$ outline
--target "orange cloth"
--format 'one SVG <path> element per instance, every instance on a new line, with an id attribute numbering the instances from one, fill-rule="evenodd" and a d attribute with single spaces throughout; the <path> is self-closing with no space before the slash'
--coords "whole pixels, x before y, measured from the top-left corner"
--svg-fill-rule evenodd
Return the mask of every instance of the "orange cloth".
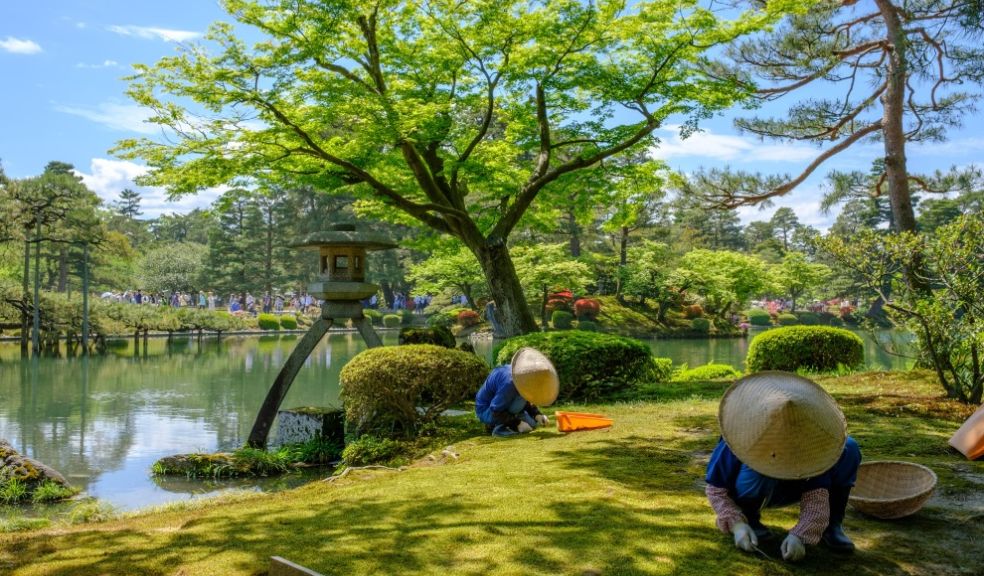
<path id="1" fill-rule="evenodd" d="M 974 460 L 984 455 L 984 405 L 968 418 L 965 422 L 954 434 L 949 440 L 949 444 L 964 455 L 970 460 Z"/>

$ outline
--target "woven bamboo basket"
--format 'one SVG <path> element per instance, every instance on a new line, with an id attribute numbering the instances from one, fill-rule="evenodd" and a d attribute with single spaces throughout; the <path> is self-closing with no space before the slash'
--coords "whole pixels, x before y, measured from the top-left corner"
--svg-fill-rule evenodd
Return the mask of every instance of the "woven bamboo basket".
<path id="1" fill-rule="evenodd" d="M 853 507 L 862 513 L 881 519 L 898 519 L 918 512 L 930 497 L 937 482 L 937 476 L 932 470 L 919 464 L 900 461 L 875 461 L 861 464 L 855 486 L 851 492 L 849 500 Z"/>

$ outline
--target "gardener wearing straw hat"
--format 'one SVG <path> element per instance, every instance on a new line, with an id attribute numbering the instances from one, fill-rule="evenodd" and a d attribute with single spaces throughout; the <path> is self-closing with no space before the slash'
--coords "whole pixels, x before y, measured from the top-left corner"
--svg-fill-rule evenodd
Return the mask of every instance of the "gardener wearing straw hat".
<path id="1" fill-rule="evenodd" d="M 545 406 L 555 402 L 559 391 L 559 380 L 555 368 L 543 354 L 533 348 L 523 347 L 513 355 L 511 364 L 498 367 L 491 372 L 478 392 L 476 398 L 476 414 L 494 436 L 507 436 L 531 431 L 539 425 L 548 424 L 548 418 L 540 412 L 537 405 Z"/>
<path id="2" fill-rule="evenodd" d="M 789 532 L 780 547 L 784 560 L 797 561 L 805 557 L 807 544 L 823 543 L 835 552 L 852 552 L 855 546 L 842 529 L 849 493 L 855 482 L 861 457 L 857 443 L 846 434 L 846 420 L 833 398 L 817 384 L 791 373 L 779 372 L 761 372 L 739 379 L 726 392 L 719 406 L 719 420 L 722 436 L 708 463 L 706 494 L 717 516 L 717 525 L 723 532 L 733 534 L 736 547 L 746 551 L 756 550 L 759 543 L 773 536 L 760 520 L 760 510 L 767 507 L 780 507 L 799 501 L 800 520 Z"/>

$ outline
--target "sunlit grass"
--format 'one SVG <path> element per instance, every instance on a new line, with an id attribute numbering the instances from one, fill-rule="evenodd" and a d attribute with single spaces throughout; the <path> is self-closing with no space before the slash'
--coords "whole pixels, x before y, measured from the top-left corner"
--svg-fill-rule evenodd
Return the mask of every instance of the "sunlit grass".
<path id="1" fill-rule="evenodd" d="M 423 459 L 401 471 L 356 470 L 341 479 L 274 494 L 233 496 L 112 517 L 106 522 L 69 526 L 59 523 L 38 530 L 0 535 L 0 573 L 17 575 L 180 574 L 264 575 L 271 555 L 283 556 L 325 574 L 456 574 L 753 575 L 901 574 L 935 576 L 979 573 L 984 530 L 978 478 L 984 473 L 984 464 L 967 462 L 945 445 L 968 409 L 943 400 L 928 375 L 867 373 L 821 380 L 845 408 L 851 433 L 860 441 L 866 459 L 908 459 L 929 465 L 941 476 L 938 494 L 918 516 L 887 523 L 848 512 L 847 529 L 859 547 L 858 554 L 844 558 L 813 548 L 799 567 L 736 551 L 729 537 L 718 533 L 700 485 L 707 457 L 717 439 L 716 407 L 725 384 L 700 382 L 651 387 L 643 400 L 604 405 L 562 407 L 603 412 L 616 419 L 612 429 L 563 435 L 549 429 L 510 439 L 456 436 L 453 451 Z M 765 523 L 782 530 L 796 522 L 796 508 L 766 512 Z M 475 430 L 465 417 L 460 429 Z M 776 558 L 779 550 L 765 549 Z"/>

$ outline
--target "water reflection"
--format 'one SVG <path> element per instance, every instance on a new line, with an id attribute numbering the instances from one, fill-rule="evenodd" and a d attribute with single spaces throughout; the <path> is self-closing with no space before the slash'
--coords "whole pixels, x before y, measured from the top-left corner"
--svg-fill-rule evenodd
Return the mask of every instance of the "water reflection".
<path id="1" fill-rule="evenodd" d="M 21 360 L 17 344 L 0 344 L 0 437 L 9 440 L 24 453 L 48 463 L 89 494 L 125 508 L 145 506 L 224 487 L 190 483 L 169 483 L 166 489 L 149 478 L 150 464 L 164 455 L 200 450 L 211 451 L 243 445 L 271 381 L 296 343 L 296 337 L 263 337 L 210 338 L 152 339 L 138 347 L 130 340 L 116 342 L 107 355 L 88 358 L 36 358 Z M 319 346 L 299 374 L 283 406 L 338 406 L 338 374 L 345 360 L 365 347 L 357 334 L 332 334 Z"/>
<path id="2" fill-rule="evenodd" d="M 255 336 L 251 337 L 149 339 L 147 347 L 135 347 L 132 339 L 113 342 L 108 355 L 89 358 L 36 358 L 21 360 L 17 343 L 0 343 L 0 437 L 12 442 L 19 450 L 53 466 L 86 492 L 125 508 L 147 506 L 234 486 L 256 489 L 268 485 L 275 487 L 292 479 L 211 484 L 173 480 L 154 482 L 148 471 L 155 459 L 171 454 L 232 448 L 244 443 L 269 386 L 296 342 L 297 337 Z M 286 398 L 283 407 L 338 405 L 338 377 L 341 367 L 365 346 L 358 334 L 333 333 L 312 353 Z M 716 340 L 650 340 L 655 354 L 692 367 L 716 361 L 742 368 L 750 339 L 724 339 Z M 907 360 L 890 355 L 866 338 L 866 361 L 871 368 L 905 369 Z M 476 352 L 490 359 L 493 347 L 492 341 L 477 341 Z M 875 336 L 886 342 L 894 336 L 887 331 Z M 384 334 L 384 343 L 395 344 L 395 334 Z"/>

